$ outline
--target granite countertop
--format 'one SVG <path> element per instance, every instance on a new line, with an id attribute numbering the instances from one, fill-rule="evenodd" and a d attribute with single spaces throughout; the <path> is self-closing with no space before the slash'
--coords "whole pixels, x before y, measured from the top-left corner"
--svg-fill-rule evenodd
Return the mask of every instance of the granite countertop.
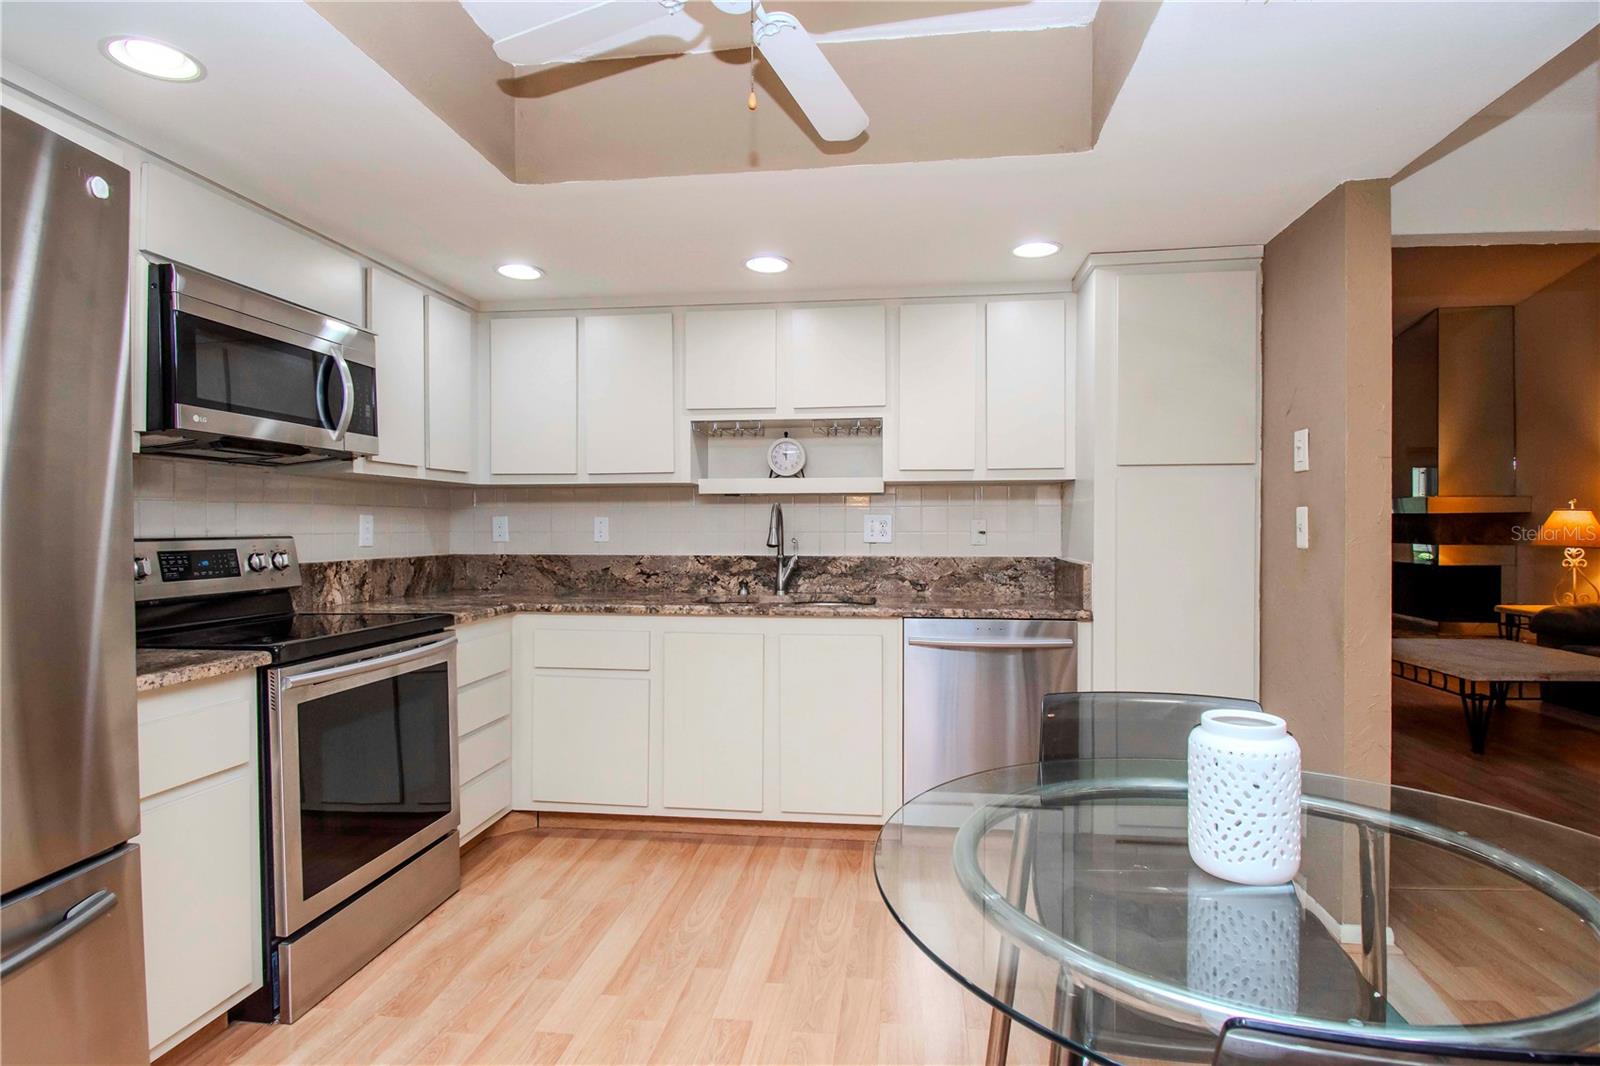
<path id="1" fill-rule="evenodd" d="M 136 654 L 137 690 L 144 692 L 256 668 L 271 661 L 265 652 L 222 650 L 139 649 Z"/>
<path id="2" fill-rule="evenodd" d="M 916 599 L 905 597 L 880 597 L 872 604 L 795 602 L 778 602 L 753 596 L 750 602 L 707 602 L 704 598 L 679 595 L 650 595 L 637 592 L 564 594 L 529 590 L 499 589 L 484 591 L 463 590 L 352 602 L 318 609 L 339 612 L 440 612 L 452 614 L 459 625 L 515 613 L 778 617 L 1036 619 L 1089 620 L 1092 615 L 1081 604 L 1053 599 L 1000 604 L 954 599 Z"/>

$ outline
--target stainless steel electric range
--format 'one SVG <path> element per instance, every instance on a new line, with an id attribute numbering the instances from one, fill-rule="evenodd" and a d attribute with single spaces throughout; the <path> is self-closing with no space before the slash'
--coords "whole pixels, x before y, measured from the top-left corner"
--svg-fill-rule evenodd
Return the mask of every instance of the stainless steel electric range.
<path id="1" fill-rule="evenodd" d="M 260 732 L 266 988 L 234 1009 L 232 1016 L 243 1020 L 293 1022 L 459 888 L 455 642 L 450 614 L 354 614 L 295 612 L 291 599 L 301 575 L 290 537 L 135 541 L 136 638 L 140 648 L 259 650 L 273 661 L 260 669 Z"/>

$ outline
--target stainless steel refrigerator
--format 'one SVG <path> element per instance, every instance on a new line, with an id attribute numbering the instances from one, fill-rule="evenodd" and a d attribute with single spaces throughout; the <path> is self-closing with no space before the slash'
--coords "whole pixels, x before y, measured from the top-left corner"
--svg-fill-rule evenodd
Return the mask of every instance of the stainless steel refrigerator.
<path id="1" fill-rule="evenodd" d="M 0 402 L 4 449 L 0 475 L 0 873 L 0 1057 L 6 1064 L 148 1062 L 138 848 L 129 841 L 139 830 L 133 610 L 128 320 L 129 172 L 5 109 L 0 160 L 4 300 L 0 309 Z"/>

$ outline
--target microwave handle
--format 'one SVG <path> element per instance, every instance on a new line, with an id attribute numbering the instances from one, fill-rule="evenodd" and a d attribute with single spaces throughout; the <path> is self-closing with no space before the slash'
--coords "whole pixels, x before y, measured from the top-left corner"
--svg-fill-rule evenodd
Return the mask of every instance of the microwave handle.
<path id="1" fill-rule="evenodd" d="M 339 441 L 344 439 L 352 419 L 355 400 L 354 384 L 348 361 L 336 347 L 332 356 L 338 370 L 342 389 L 342 401 L 340 417 L 333 431 L 335 441 Z"/>

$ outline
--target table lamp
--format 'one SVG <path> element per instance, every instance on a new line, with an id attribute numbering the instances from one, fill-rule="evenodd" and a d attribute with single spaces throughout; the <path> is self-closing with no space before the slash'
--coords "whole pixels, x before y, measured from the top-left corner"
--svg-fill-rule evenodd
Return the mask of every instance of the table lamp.
<path id="1" fill-rule="evenodd" d="M 1600 600 L 1600 588 L 1583 572 L 1586 568 L 1585 547 L 1600 546 L 1600 522 L 1592 510 L 1578 510 L 1575 499 L 1569 501 L 1568 508 L 1554 510 L 1540 527 L 1536 541 L 1541 546 L 1562 547 L 1564 551 L 1562 566 L 1571 572 L 1570 583 L 1566 578 L 1559 581 L 1554 591 L 1554 602 L 1562 606 Z"/>

